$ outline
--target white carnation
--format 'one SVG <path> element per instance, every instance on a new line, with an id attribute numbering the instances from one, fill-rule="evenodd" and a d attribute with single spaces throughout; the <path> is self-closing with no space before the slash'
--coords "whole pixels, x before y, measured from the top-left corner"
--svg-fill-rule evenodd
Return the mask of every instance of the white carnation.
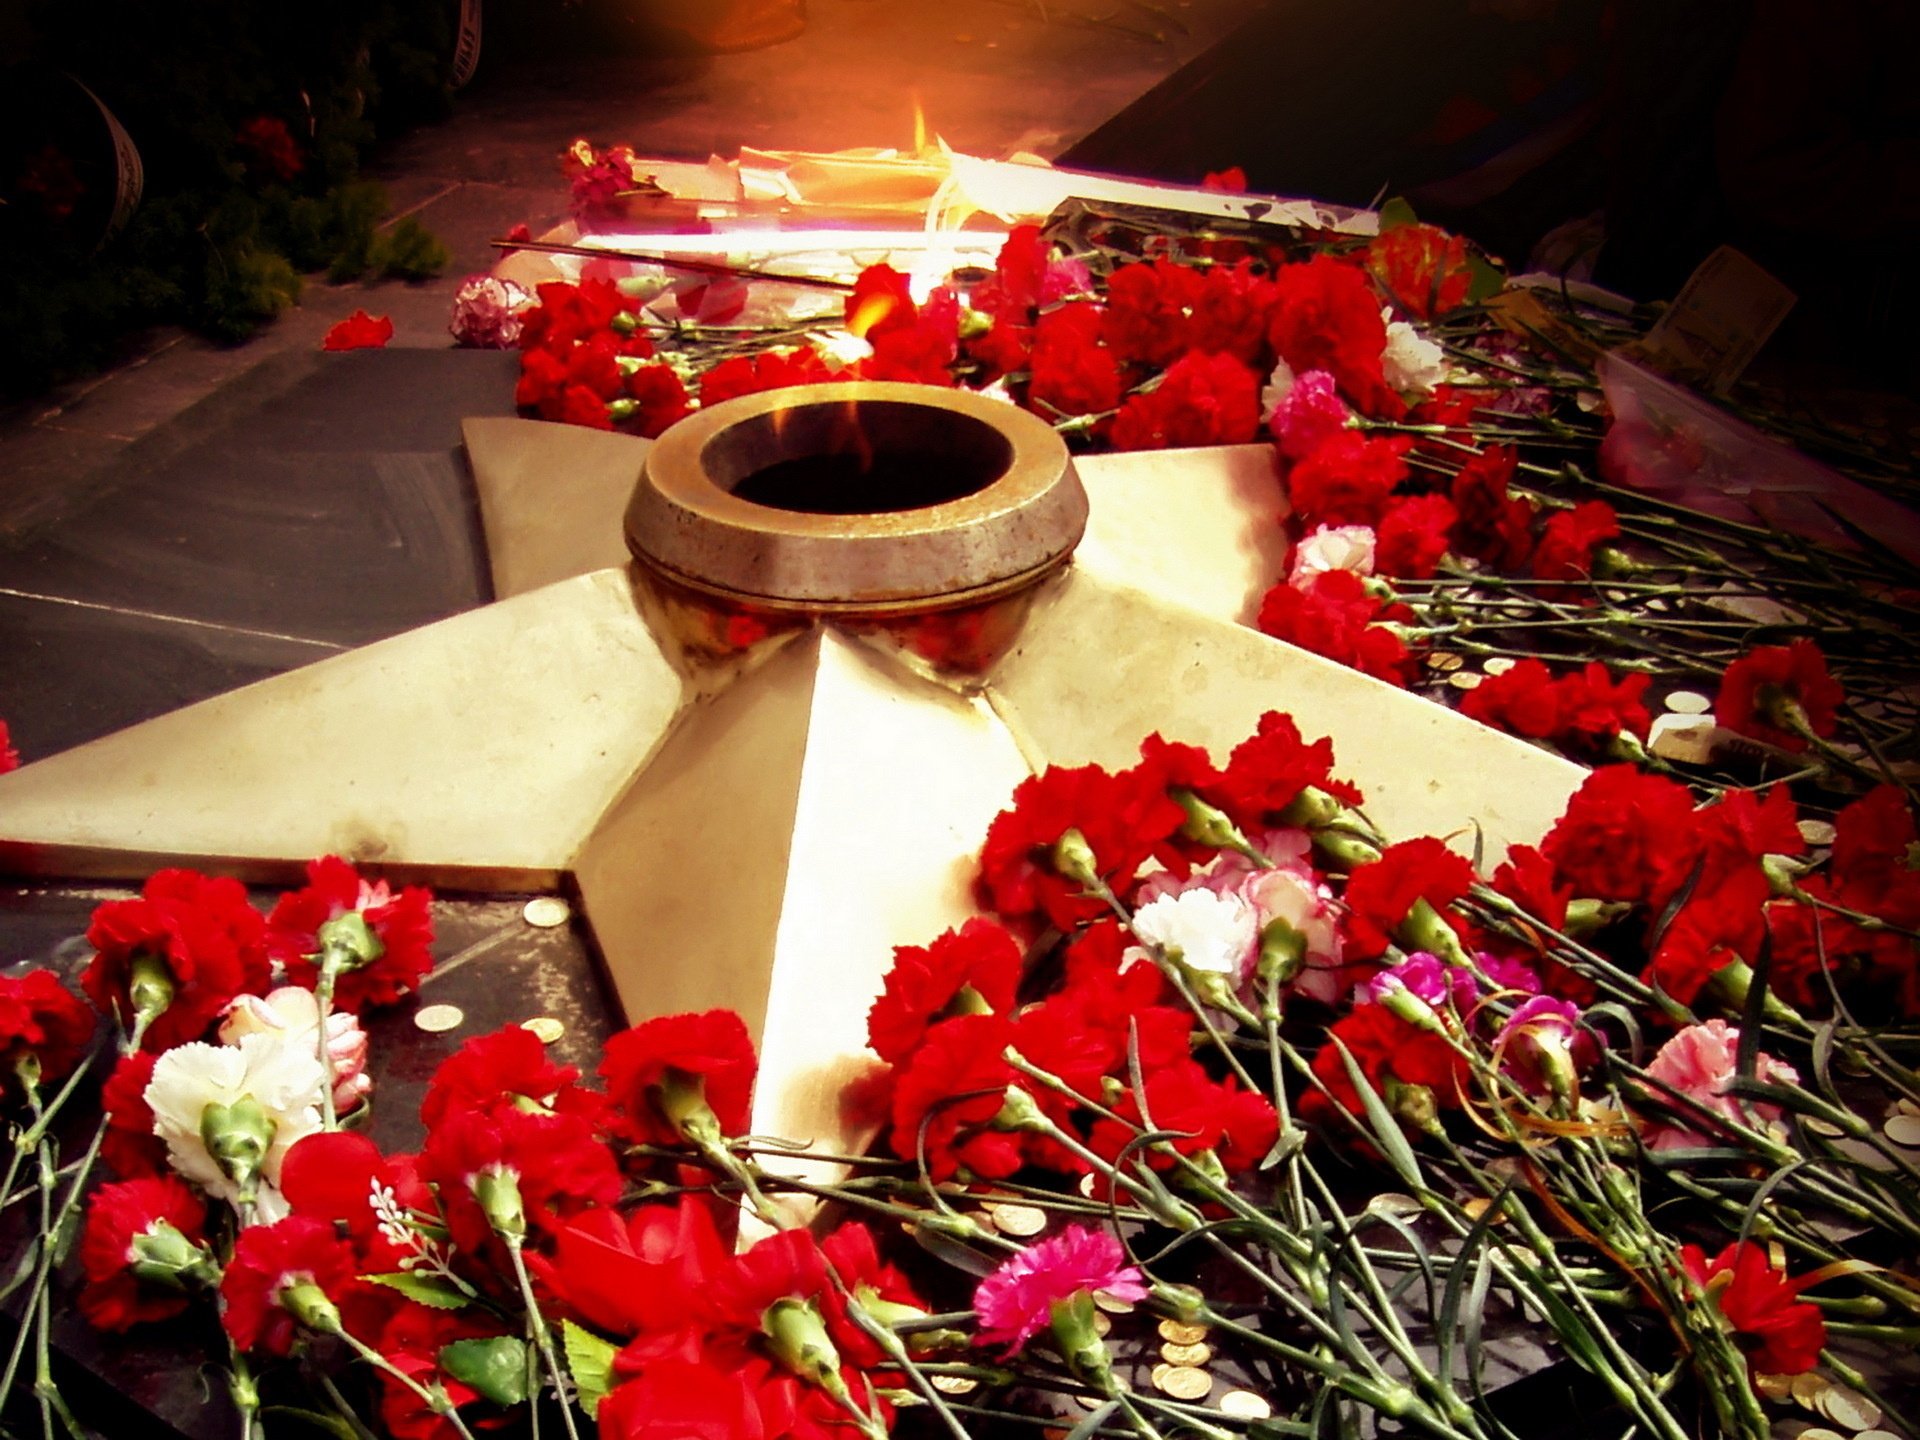
<path id="1" fill-rule="evenodd" d="M 1390 319 L 1391 311 L 1383 311 L 1383 318 L 1388 318 L 1386 345 L 1381 357 L 1384 378 L 1389 387 L 1403 395 L 1430 396 L 1447 374 L 1443 348 L 1437 343 L 1422 337 L 1410 323 Z"/>
<path id="2" fill-rule="evenodd" d="M 1295 546 L 1288 581 L 1296 589 L 1308 589 L 1318 575 L 1335 570 L 1346 570 L 1363 577 L 1373 575 L 1377 537 L 1372 529 L 1363 525 L 1321 526 Z"/>
<path id="3" fill-rule="evenodd" d="M 190 1042 L 160 1055 L 144 1097 L 154 1116 L 154 1133 L 166 1143 L 172 1168 L 215 1198 L 237 1203 L 239 1190 L 208 1150 L 201 1134 L 202 1116 L 209 1105 L 232 1106 L 249 1095 L 274 1123 L 273 1137 L 261 1167 L 256 1219 L 267 1223 L 287 1213 L 276 1186 L 286 1151 L 298 1140 L 323 1128 L 319 1107 L 323 1070 L 313 1052 L 280 1043 L 276 1037 L 259 1033 L 242 1036 L 233 1047 Z"/>
<path id="4" fill-rule="evenodd" d="M 1264 385 L 1260 397 L 1262 426 L 1270 426 L 1275 415 L 1293 389 L 1297 378 L 1294 371 L 1284 359 L 1276 359 L 1275 365 Z"/>
<path id="5" fill-rule="evenodd" d="M 1259 940 L 1259 919 L 1252 907 L 1237 896 L 1220 894 L 1205 888 L 1195 888 L 1154 900 L 1135 911 L 1132 927 L 1138 938 L 1167 952 L 1175 951 L 1190 968 L 1236 977 L 1257 949 Z"/>

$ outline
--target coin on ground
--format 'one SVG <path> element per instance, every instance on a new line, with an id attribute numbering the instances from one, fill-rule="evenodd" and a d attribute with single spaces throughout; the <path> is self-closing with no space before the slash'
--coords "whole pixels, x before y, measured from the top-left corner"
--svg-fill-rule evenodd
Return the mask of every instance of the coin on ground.
<path id="1" fill-rule="evenodd" d="M 1096 1309 L 1093 1316 L 1093 1327 L 1097 1335 L 1103 1338 L 1110 1334 L 1112 1327 L 1112 1317 Z"/>
<path id="2" fill-rule="evenodd" d="M 979 1382 L 970 1376 L 945 1374 L 931 1376 L 931 1385 L 939 1392 L 952 1395 L 964 1395 L 976 1389 Z"/>
<path id="3" fill-rule="evenodd" d="M 522 1027 L 532 1033 L 544 1044 L 551 1044 L 564 1036 L 566 1027 L 563 1022 L 552 1016 L 541 1016 L 522 1022 Z"/>
<path id="4" fill-rule="evenodd" d="M 1486 659 L 1481 667 L 1484 672 L 1492 677 L 1504 674 L 1515 667 L 1517 661 L 1510 657 L 1497 656 Z"/>
<path id="5" fill-rule="evenodd" d="M 1486 677 L 1481 674 L 1462 670 L 1450 674 L 1447 678 L 1447 683 L 1454 688 L 1465 691 L 1477 688 Z"/>
<path id="6" fill-rule="evenodd" d="M 1798 1403 L 1808 1408 L 1812 1408 L 1816 1397 L 1830 1386 L 1832 1382 L 1826 1377 L 1815 1372 L 1809 1372 L 1792 1377 L 1790 1388 L 1791 1397 Z"/>
<path id="7" fill-rule="evenodd" d="M 1176 1365 L 1203 1366 L 1212 1358 L 1212 1347 L 1206 1343 L 1183 1344 L 1173 1344 L 1169 1343 L 1162 1346 L 1162 1355 L 1168 1362 Z"/>
<path id="8" fill-rule="evenodd" d="M 1205 1340 L 1209 1333 L 1208 1326 L 1185 1323 L 1170 1319 L 1160 1321 L 1157 1329 L 1162 1340 L 1175 1345 L 1193 1345 Z"/>
<path id="9" fill-rule="evenodd" d="M 1766 1398 L 1778 1402 L 1784 1402 L 1792 1398 L 1792 1376 L 1768 1374 L 1754 1376 L 1754 1388 Z"/>
<path id="10" fill-rule="evenodd" d="M 1183 1400 L 1198 1400 L 1208 1395 L 1212 1388 L 1212 1377 L 1205 1371 L 1190 1366 L 1174 1366 L 1156 1381 L 1157 1386 L 1171 1396 Z"/>
<path id="11" fill-rule="evenodd" d="M 446 1004 L 435 1004 L 423 1007 L 415 1013 L 414 1022 L 417 1028 L 430 1033 L 439 1033 L 453 1030 L 464 1022 L 464 1012 L 457 1006 Z"/>
<path id="12" fill-rule="evenodd" d="M 1879 1406 L 1862 1394 L 1844 1385 L 1835 1385 L 1818 1396 L 1815 1403 L 1818 1410 L 1828 1418 L 1850 1430 L 1858 1431 L 1877 1426 L 1883 1417 Z"/>
<path id="13" fill-rule="evenodd" d="M 1920 1147 L 1920 1116 L 1903 1113 L 1893 1115 L 1887 1120 L 1884 1127 L 1887 1137 L 1898 1145 L 1911 1148 Z"/>
<path id="14" fill-rule="evenodd" d="M 1036 1207 L 1016 1204 L 994 1204 L 986 1207 L 995 1227 L 1006 1234 L 1022 1238 L 1039 1235 L 1047 1226 L 1046 1212 Z"/>
<path id="15" fill-rule="evenodd" d="M 528 901 L 523 908 L 523 919 L 530 925 L 540 928 L 553 928 L 566 924 L 571 915 L 570 905 L 563 899 L 556 896 L 542 896 Z"/>
<path id="16" fill-rule="evenodd" d="M 1698 692 L 1686 690 L 1678 690 L 1670 693 L 1666 698 L 1666 708 L 1671 711 L 1683 714 L 1706 714 L 1712 710 L 1713 702 L 1710 697 Z"/>
<path id="17" fill-rule="evenodd" d="M 1846 1437 L 1839 1432 L 1826 1427 L 1816 1426 L 1800 1431 L 1795 1440 L 1846 1440 Z"/>
<path id="18" fill-rule="evenodd" d="M 1132 1302 L 1103 1290 L 1094 1292 L 1093 1299 L 1096 1308 L 1111 1315 L 1124 1315 L 1132 1313 L 1136 1306 Z"/>
<path id="19" fill-rule="evenodd" d="M 1269 1419 L 1273 1412 L 1270 1404 L 1265 1398 L 1254 1392 L 1243 1390 L 1231 1390 L 1221 1396 L 1216 1407 L 1224 1414 L 1232 1417 L 1246 1419 Z"/>

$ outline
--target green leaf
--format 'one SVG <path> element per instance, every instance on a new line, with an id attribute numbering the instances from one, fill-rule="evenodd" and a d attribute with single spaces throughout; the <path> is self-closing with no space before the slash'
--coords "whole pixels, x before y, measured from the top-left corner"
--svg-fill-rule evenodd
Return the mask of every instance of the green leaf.
<path id="1" fill-rule="evenodd" d="M 1466 298 L 1468 303 L 1481 303 L 1499 293 L 1505 286 L 1507 275 L 1478 252 L 1470 252 L 1467 259 L 1469 274 L 1469 285 Z"/>
<path id="2" fill-rule="evenodd" d="M 569 1320 L 562 1320 L 562 1336 L 569 1369 L 580 1403 L 590 1417 L 596 1417 L 598 1404 L 613 1386 L 612 1366 L 618 1347 Z"/>
<path id="3" fill-rule="evenodd" d="M 1369 1133 L 1397 1175 L 1411 1190 L 1418 1191 L 1425 1187 L 1418 1163 L 1397 1119 L 1390 1112 L 1381 1097 L 1344 1043 L 1337 1035 L 1328 1038 L 1338 1048 L 1341 1059 L 1364 1110 Z"/>
<path id="4" fill-rule="evenodd" d="M 408 1298 L 433 1309 L 450 1311 L 464 1308 L 469 1302 L 469 1297 L 448 1280 L 404 1272 L 363 1276 L 364 1281 L 394 1289 Z"/>
<path id="5" fill-rule="evenodd" d="M 1109 1400 L 1081 1420 L 1067 1436 L 1065 1440 L 1088 1440 L 1099 1432 L 1103 1425 L 1119 1408 L 1119 1401 Z"/>
<path id="6" fill-rule="evenodd" d="M 288 1417 L 342 1440 L 360 1440 L 359 1436 L 350 1424 L 340 1417 L 293 1406 L 266 1406 L 259 1413 L 262 1422 L 269 1418 Z"/>
<path id="7" fill-rule="evenodd" d="M 1379 208 L 1378 232 L 1384 234 L 1392 230 L 1417 223 L 1417 218 L 1411 205 L 1404 197 L 1392 197 Z"/>
<path id="8" fill-rule="evenodd" d="M 441 1348 L 438 1357 L 439 1367 L 450 1377 L 463 1383 L 497 1405 L 508 1408 L 527 1399 L 527 1348 L 525 1342 L 511 1335 L 455 1341 Z"/>

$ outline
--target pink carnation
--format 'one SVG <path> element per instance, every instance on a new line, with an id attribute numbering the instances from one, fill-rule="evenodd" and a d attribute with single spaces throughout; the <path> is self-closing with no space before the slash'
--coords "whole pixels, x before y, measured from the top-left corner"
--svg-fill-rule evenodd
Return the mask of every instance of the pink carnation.
<path id="1" fill-rule="evenodd" d="M 1711 1112 L 1741 1126 L 1770 1123 L 1781 1117 L 1781 1107 L 1755 1098 L 1739 1097 L 1726 1093 L 1735 1075 L 1740 1031 L 1718 1018 L 1683 1028 L 1660 1049 L 1646 1070 L 1649 1076 L 1683 1094 Z M 1645 1143 L 1654 1151 L 1710 1146 L 1714 1141 L 1710 1136 L 1681 1124 L 1655 1121 L 1648 1126 Z M 1792 1067 L 1762 1052 L 1756 1056 L 1755 1078 L 1764 1083 L 1796 1083 L 1799 1077 Z"/>
<path id="2" fill-rule="evenodd" d="M 1102 1291 L 1129 1303 L 1145 1299 L 1148 1293 L 1138 1267 L 1121 1265 L 1125 1255 L 1118 1241 L 1104 1231 L 1093 1232 L 1075 1224 L 1009 1258 L 977 1287 L 973 1301 L 981 1323 L 975 1342 L 981 1345 L 1004 1344 L 1014 1350 L 1051 1323 L 1054 1306 L 1083 1292 Z"/>
<path id="3" fill-rule="evenodd" d="M 524 313 L 536 304 L 535 297 L 515 282 L 485 274 L 468 276 L 456 292 L 449 330 L 458 345 L 473 348 L 508 349 L 518 345 L 522 330 Z"/>
<path id="4" fill-rule="evenodd" d="M 1338 395 L 1334 378 L 1325 370 L 1311 370 L 1297 377 L 1279 401 L 1269 423 L 1281 453 L 1293 460 L 1303 459 L 1326 440 L 1348 427 L 1353 414 Z"/>

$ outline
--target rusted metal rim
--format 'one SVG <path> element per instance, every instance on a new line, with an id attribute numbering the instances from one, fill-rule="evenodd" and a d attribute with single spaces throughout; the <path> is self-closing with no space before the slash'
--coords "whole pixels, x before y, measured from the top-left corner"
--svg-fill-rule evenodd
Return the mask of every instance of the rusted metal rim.
<path id="1" fill-rule="evenodd" d="M 855 614 L 898 613 L 975 603 L 1028 586 L 1066 561 L 1085 528 L 1088 502 L 1061 438 L 1043 421 L 1004 402 L 968 392 L 908 384 L 852 381 L 763 392 L 722 403 L 675 424 L 653 446 L 624 518 L 627 546 L 641 564 L 688 588 L 773 609 Z M 786 487 L 783 505 L 760 503 L 736 493 L 766 494 L 765 476 L 821 456 L 844 457 L 848 473 L 865 466 L 898 482 L 896 507 L 839 514 L 851 493 L 873 501 L 872 477 L 857 477 L 838 495 L 832 477 Z"/>

